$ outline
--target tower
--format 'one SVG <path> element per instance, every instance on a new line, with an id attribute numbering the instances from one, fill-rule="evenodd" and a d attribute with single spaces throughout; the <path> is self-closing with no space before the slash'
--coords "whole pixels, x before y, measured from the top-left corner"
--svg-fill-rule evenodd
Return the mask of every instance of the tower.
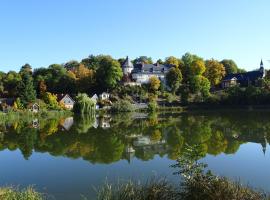
<path id="1" fill-rule="evenodd" d="M 124 75 L 129 75 L 132 71 L 134 68 L 133 64 L 129 58 L 128 55 L 125 61 L 122 66 L 123 71 Z"/>
<path id="2" fill-rule="evenodd" d="M 264 67 L 262 59 L 261 60 L 260 67 L 260 71 L 263 75 L 264 73 Z"/>

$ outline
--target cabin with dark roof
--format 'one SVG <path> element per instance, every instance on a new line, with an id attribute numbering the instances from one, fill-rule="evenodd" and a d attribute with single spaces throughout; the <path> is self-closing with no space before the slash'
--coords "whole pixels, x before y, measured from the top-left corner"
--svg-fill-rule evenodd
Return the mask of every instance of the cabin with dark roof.
<path id="1" fill-rule="evenodd" d="M 264 77 L 265 73 L 265 71 L 263 65 L 263 61 L 261 61 L 260 66 L 261 67 L 257 70 L 251 71 L 245 73 L 229 74 L 225 76 L 221 82 L 222 89 L 223 88 L 227 88 L 238 85 L 242 87 L 246 87 L 250 85 L 257 86 L 260 79 Z"/>

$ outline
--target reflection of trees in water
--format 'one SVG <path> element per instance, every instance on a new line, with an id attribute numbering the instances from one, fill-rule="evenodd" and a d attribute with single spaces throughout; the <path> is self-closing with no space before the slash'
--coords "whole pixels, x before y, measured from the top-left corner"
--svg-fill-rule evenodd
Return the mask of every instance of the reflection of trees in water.
<path id="1" fill-rule="evenodd" d="M 265 149 L 270 136 L 270 122 L 267 122 L 268 114 L 246 113 L 244 115 L 236 113 L 227 113 L 223 114 L 212 114 L 206 115 L 194 114 L 192 115 L 188 114 L 172 117 L 152 115 L 147 119 L 135 119 L 130 115 L 118 115 L 112 118 L 110 122 L 111 128 L 105 129 L 93 127 L 97 119 L 87 116 L 75 117 L 73 126 L 68 130 L 61 127 L 64 123 L 65 119 L 59 119 L 39 120 L 39 129 L 33 128 L 30 123 L 21 121 L 6 125 L 1 125 L 1 129 L 4 134 L 1 138 L 0 145 L 1 150 L 7 149 L 12 150 L 20 149 L 24 157 L 27 159 L 31 156 L 33 150 L 39 152 L 48 152 L 52 155 L 57 156 L 65 156 L 71 158 L 82 158 L 93 163 L 110 163 L 115 162 L 121 159 L 130 159 L 134 156 L 142 160 L 148 160 L 153 159 L 155 155 L 163 156 L 167 154 L 170 159 L 175 159 L 185 151 L 185 144 L 189 145 L 196 145 L 203 157 L 207 154 L 217 155 L 221 153 L 231 154 L 236 153 L 242 143 L 249 142 L 261 143 Z M 136 152 L 128 152 L 131 146 Z"/>

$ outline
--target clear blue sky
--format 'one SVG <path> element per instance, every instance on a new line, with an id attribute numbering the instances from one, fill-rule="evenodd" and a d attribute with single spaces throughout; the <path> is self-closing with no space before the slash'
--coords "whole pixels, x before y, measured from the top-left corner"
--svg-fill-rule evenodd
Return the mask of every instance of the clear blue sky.
<path id="1" fill-rule="evenodd" d="M 25 63 L 30 63 L 34 68 L 45 67 L 53 63 L 63 63 L 70 60 L 80 60 L 90 54 L 109 54 L 116 58 L 128 56 L 132 58 L 142 55 L 150 56 L 154 59 L 166 57 L 172 55 L 180 57 L 186 52 L 197 54 L 205 59 L 212 58 L 220 59 L 227 58 L 234 59 L 241 68 L 252 69 L 259 67 L 260 58 L 264 59 L 266 68 L 270 68 L 270 63 L 266 61 L 270 59 L 270 0 L 250 1 L 242 0 L 138 0 L 28 0 L 0 0 L 0 71 L 17 70 Z"/>

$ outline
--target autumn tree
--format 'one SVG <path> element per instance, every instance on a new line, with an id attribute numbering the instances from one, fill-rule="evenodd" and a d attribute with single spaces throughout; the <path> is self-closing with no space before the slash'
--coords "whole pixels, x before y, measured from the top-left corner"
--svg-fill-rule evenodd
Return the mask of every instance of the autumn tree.
<path id="1" fill-rule="evenodd" d="M 179 68 L 177 67 L 172 67 L 166 75 L 166 82 L 171 89 L 173 93 L 174 95 L 175 93 L 180 86 L 182 79 L 182 74 Z"/>
<path id="2" fill-rule="evenodd" d="M 189 94 L 200 94 L 203 96 L 208 95 L 210 91 L 206 92 L 207 88 L 209 91 L 208 83 L 210 84 L 207 78 L 203 75 L 206 69 L 205 65 L 204 60 L 196 55 L 193 55 L 189 53 L 186 53 L 182 58 L 183 64 L 182 68 L 181 68 L 183 76 L 183 83 L 181 87 L 181 93 L 182 101 L 184 102 L 188 102 L 189 96 Z M 203 83 L 203 88 L 202 86 Z"/>
<path id="3" fill-rule="evenodd" d="M 161 82 L 160 82 L 159 78 L 155 77 L 157 76 L 152 76 L 151 78 L 150 76 L 149 83 L 149 87 L 150 91 L 155 93 L 160 87 Z"/>
<path id="4" fill-rule="evenodd" d="M 60 105 L 59 105 L 57 100 L 57 96 L 49 92 L 47 92 L 43 95 L 43 99 L 46 104 L 47 104 L 47 108 L 50 109 L 54 110 L 56 109 L 60 109 Z"/>
<path id="5" fill-rule="evenodd" d="M 170 65 L 178 68 L 180 66 L 181 60 L 175 57 L 171 56 L 169 58 L 168 56 L 165 60 L 165 64 L 168 65 Z"/>
<path id="6" fill-rule="evenodd" d="M 76 78 L 76 83 L 79 92 L 84 92 L 89 93 L 90 88 L 93 87 L 94 81 L 94 75 L 93 70 L 87 68 L 82 64 L 80 64 L 76 69 L 74 73 Z"/>
<path id="7" fill-rule="evenodd" d="M 222 63 L 219 62 L 213 59 L 209 60 L 208 60 L 205 62 L 206 66 L 206 70 L 205 75 L 208 79 L 210 82 L 212 86 L 218 85 L 222 79 L 225 75 L 225 69 Z"/>

